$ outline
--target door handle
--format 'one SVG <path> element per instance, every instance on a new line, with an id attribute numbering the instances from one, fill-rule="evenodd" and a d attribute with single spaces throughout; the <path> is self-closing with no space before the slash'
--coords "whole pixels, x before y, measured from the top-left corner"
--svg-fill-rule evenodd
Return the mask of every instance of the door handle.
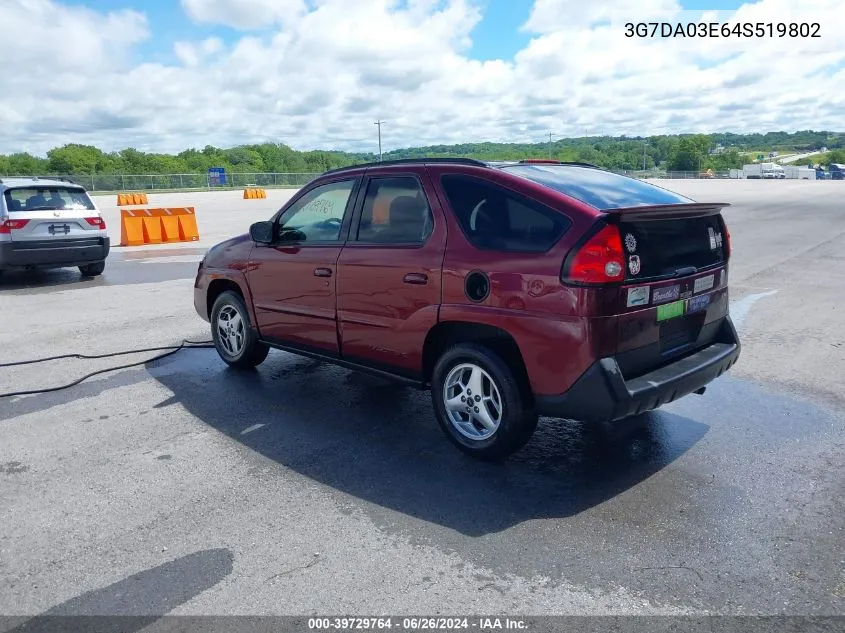
<path id="1" fill-rule="evenodd" d="M 427 284 L 428 279 L 427 275 L 420 273 L 409 273 L 404 276 L 404 283 L 412 284 L 421 285 Z"/>
<path id="2" fill-rule="evenodd" d="M 332 273 L 331 269 L 323 267 L 319 267 L 314 270 L 314 275 L 318 277 L 331 277 Z"/>

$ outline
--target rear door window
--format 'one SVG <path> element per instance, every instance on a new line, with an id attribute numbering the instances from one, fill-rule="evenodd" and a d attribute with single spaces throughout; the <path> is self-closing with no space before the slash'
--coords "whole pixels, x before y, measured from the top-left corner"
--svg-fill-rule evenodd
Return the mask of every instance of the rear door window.
<path id="1" fill-rule="evenodd" d="M 450 207 L 468 240 L 477 248 L 510 252 L 546 252 L 558 241 L 572 222 L 563 214 L 525 197 L 481 179 L 462 175 L 444 175 L 441 180 L 442 186 Z"/>

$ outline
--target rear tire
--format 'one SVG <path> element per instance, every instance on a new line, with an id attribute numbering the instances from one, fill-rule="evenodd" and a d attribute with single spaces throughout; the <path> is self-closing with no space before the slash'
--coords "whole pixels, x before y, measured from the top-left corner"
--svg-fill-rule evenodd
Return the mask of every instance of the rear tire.
<path id="1" fill-rule="evenodd" d="M 213 306 L 210 319 L 211 323 L 212 337 L 217 351 L 223 361 L 235 368 L 244 369 L 254 368 L 265 360 L 269 352 L 269 347 L 259 341 L 257 333 L 250 322 L 246 306 L 241 296 L 234 291 L 225 291 L 219 295 Z"/>
<path id="2" fill-rule="evenodd" d="M 101 275 L 104 271 L 105 265 L 105 261 L 101 261 L 95 263 L 79 266 L 79 269 L 82 275 L 88 277 L 93 277 Z"/>
<path id="3" fill-rule="evenodd" d="M 437 421 L 450 440 L 463 452 L 483 460 L 500 460 L 519 450 L 529 441 L 537 426 L 538 414 L 527 402 L 517 377 L 497 354 L 484 346 L 473 343 L 462 343 L 444 352 L 434 367 L 431 384 L 432 401 Z"/>

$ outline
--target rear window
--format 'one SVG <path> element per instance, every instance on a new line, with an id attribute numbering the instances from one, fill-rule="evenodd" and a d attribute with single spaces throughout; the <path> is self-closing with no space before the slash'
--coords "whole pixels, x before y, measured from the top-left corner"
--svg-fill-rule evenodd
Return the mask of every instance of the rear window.
<path id="1" fill-rule="evenodd" d="M 602 210 L 640 206 L 689 203 L 693 201 L 683 196 L 643 181 L 595 168 L 566 165 L 517 165 L 503 168 L 507 172 L 526 178 Z"/>
<path id="2" fill-rule="evenodd" d="M 84 190 L 70 187 L 40 186 L 8 189 L 4 194 L 6 206 L 9 212 L 22 211 L 47 210 L 95 210 L 93 203 Z"/>
<path id="3" fill-rule="evenodd" d="M 673 276 L 683 269 L 694 268 L 698 270 L 711 268 L 725 262 L 727 258 L 727 244 L 720 215 L 679 219 L 621 222 L 619 226 L 629 259 L 626 274 L 627 279 L 645 279 L 653 277 Z"/>

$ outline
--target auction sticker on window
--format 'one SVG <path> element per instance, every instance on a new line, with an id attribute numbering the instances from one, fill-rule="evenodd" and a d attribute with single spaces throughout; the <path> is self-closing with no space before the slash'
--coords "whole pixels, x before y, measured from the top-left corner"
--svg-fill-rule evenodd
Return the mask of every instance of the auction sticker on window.
<path id="1" fill-rule="evenodd" d="M 685 313 L 685 300 L 681 300 L 675 302 L 657 306 L 657 320 L 658 322 L 681 316 Z"/>

